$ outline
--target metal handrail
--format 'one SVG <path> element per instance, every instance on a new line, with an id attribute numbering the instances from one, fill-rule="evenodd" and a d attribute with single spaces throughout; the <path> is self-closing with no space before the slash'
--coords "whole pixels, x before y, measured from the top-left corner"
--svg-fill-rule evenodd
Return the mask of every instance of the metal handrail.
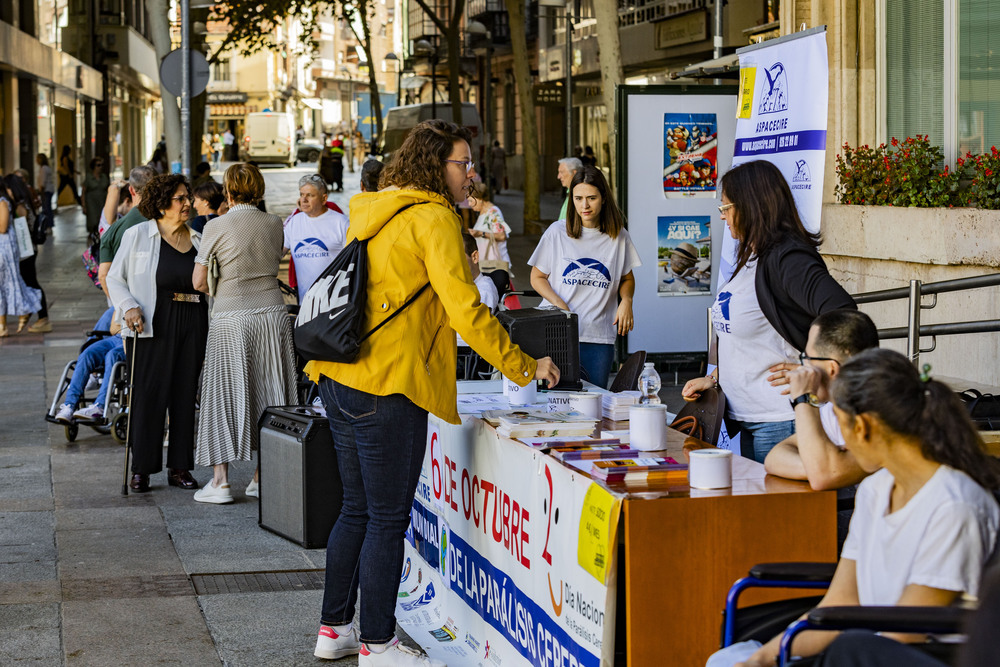
<path id="1" fill-rule="evenodd" d="M 930 352 L 936 349 L 936 336 L 943 335 L 1000 332 L 1000 320 L 984 320 L 923 325 L 920 324 L 920 311 L 934 308 L 937 304 L 937 294 L 975 289 L 1000 285 L 1000 273 L 923 284 L 921 280 L 911 280 L 908 287 L 898 288 L 861 293 L 852 296 L 857 304 L 873 303 L 904 299 L 909 301 L 907 326 L 879 329 L 879 339 L 907 339 L 907 355 L 916 365 L 921 352 Z M 930 336 L 933 340 L 930 348 L 920 348 L 920 336 Z M 923 295 L 934 295 L 934 301 L 928 304 L 922 304 Z"/>

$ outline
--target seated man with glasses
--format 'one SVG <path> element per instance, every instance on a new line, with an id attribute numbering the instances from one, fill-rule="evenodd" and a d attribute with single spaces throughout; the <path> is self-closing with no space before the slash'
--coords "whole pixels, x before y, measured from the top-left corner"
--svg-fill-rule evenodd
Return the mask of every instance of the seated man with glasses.
<path id="1" fill-rule="evenodd" d="M 844 440 L 828 394 L 830 382 L 838 373 L 843 362 L 866 349 L 879 346 L 877 329 L 871 319 L 860 311 L 839 309 L 824 313 L 815 319 L 810 328 L 804 352 L 799 355 L 801 366 L 782 362 L 769 369 L 772 374 L 768 379 L 773 386 L 789 385 L 783 392 L 790 397 L 795 416 L 795 433 L 774 447 L 763 462 L 768 473 L 791 479 L 808 480 L 814 490 L 840 489 L 859 483 L 867 474 L 844 447 Z"/>

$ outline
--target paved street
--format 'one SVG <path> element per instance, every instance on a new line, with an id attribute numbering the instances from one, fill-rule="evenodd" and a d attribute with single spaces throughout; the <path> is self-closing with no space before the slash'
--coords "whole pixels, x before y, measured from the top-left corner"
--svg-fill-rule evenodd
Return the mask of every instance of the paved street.
<path id="1" fill-rule="evenodd" d="M 85 335 L 105 307 L 102 293 L 89 282 L 80 258 L 85 242 L 84 219 L 75 206 L 59 211 L 54 236 L 39 250 L 39 277 L 47 292 L 54 330 L 51 334 L 14 334 L 0 344 L 0 665 L 143 665 L 153 663 L 182 663 L 192 665 L 316 665 L 312 652 L 319 613 L 324 549 L 306 550 L 257 526 L 258 502 L 242 494 L 253 472 L 253 463 L 236 463 L 230 472 L 237 502 L 223 506 L 195 504 L 189 492 L 167 486 L 165 472 L 152 477 L 152 493 L 121 496 L 124 451 L 111 437 L 83 427 L 74 443 L 67 442 L 64 428 L 46 423 L 43 417 L 67 363 L 75 358 Z M 268 210 L 285 217 L 294 208 L 298 178 L 312 170 L 313 164 L 293 168 L 265 167 Z M 515 230 L 520 228 L 520 202 L 514 194 L 498 198 Z M 357 174 L 346 173 L 345 191 L 331 196 L 346 211 L 348 198 L 359 191 Z M 516 236 L 510 243 L 516 264 L 525 262 L 535 241 Z M 560 201 L 548 196 L 543 204 L 553 218 Z M 208 482 L 212 471 L 201 467 L 193 472 L 200 483 Z M 347 659 L 335 664 L 357 664 Z"/>

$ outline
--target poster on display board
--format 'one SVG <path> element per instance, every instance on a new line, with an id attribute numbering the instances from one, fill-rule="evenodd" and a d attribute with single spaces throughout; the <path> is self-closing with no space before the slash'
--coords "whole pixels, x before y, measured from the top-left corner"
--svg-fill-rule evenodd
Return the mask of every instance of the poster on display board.
<path id="1" fill-rule="evenodd" d="M 739 49 L 740 78 L 733 166 L 753 160 L 767 160 L 779 168 L 789 184 L 804 226 L 811 232 L 818 232 L 820 227 L 826 154 L 829 72 L 825 25 Z M 736 242 L 729 238 L 723 240 L 721 270 L 723 280 L 729 277 L 735 264 Z"/>
<path id="2" fill-rule="evenodd" d="M 737 86 L 664 85 L 660 86 L 622 86 L 617 89 L 621 137 L 618 165 L 619 202 L 627 220 L 629 233 L 640 254 L 642 266 L 634 269 L 636 289 L 633 301 L 634 328 L 627 338 L 628 354 L 643 349 L 647 354 L 704 352 L 707 348 L 707 313 L 717 286 L 718 248 L 726 227 L 720 220 L 718 179 L 731 165 L 736 126 Z"/>
<path id="3" fill-rule="evenodd" d="M 397 600 L 396 618 L 403 628 L 431 657 L 456 665 L 514 665 L 595 667 L 614 662 L 615 585 L 614 549 L 620 501 L 591 480 L 524 444 L 503 441 L 479 419 L 469 419 L 461 426 L 447 425 L 431 416 L 424 462 L 413 506 Z"/>

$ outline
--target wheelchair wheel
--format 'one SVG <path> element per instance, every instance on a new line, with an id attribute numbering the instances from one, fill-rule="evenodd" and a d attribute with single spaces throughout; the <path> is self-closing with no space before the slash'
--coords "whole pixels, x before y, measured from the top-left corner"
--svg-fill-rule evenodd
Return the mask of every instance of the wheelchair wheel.
<path id="1" fill-rule="evenodd" d="M 119 445 L 126 445 L 128 422 L 128 415 L 126 412 L 122 412 L 115 416 L 115 417 L 111 424 L 111 434 L 113 438 Z"/>
<path id="2" fill-rule="evenodd" d="M 64 426 L 65 436 L 68 442 L 73 442 L 76 440 L 78 434 L 79 428 L 77 424 L 73 423 Z"/>

